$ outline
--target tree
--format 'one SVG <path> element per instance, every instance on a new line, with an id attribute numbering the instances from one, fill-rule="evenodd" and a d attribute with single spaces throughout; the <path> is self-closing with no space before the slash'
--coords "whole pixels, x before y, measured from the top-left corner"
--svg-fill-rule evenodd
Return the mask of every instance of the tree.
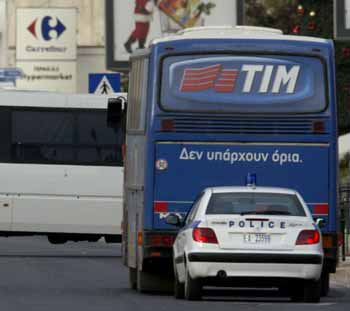
<path id="1" fill-rule="evenodd" d="M 333 39 L 333 0 L 249 0 L 244 3 L 246 3 L 246 24 L 250 25 L 271 27 L 281 29 L 284 33 L 289 34 L 319 37 Z M 350 42 L 339 42 L 335 41 L 336 75 L 337 100 L 338 108 L 338 121 L 339 135 L 350 132 Z"/>

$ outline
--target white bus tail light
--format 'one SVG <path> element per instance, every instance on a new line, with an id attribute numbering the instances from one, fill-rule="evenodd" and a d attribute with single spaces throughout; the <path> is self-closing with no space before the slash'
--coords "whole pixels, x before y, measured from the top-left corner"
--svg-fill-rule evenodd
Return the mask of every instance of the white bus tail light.
<path id="1" fill-rule="evenodd" d="M 156 162 L 156 169 L 162 171 L 166 170 L 168 168 L 168 164 L 167 160 L 163 159 L 158 159 Z"/>

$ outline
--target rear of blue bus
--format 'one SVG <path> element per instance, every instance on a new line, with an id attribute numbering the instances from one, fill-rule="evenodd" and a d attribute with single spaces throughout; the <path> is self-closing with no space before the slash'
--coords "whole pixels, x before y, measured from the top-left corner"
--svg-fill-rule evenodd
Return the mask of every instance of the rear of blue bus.
<path id="1" fill-rule="evenodd" d="M 163 42 L 153 46 L 150 59 L 149 86 L 148 102 L 152 104 L 148 110 L 149 123 L 147 133 L 145 188 L 144 238 L 145 244 L 143 255 L 144 259 L 160 258 L 171 258 L 171 246 L 176 230 L 164 222 L 168 213 L 176 213 L 184 217 L 195 199 L 204 188 L 214 186 L 243 186 L 248 174 L 256 174 L 258 186 L 279 187 L 295 189 L 303 196 L 315 218 L 323 218 L 325 222 L 323 229 L 323 240 L 325 251 L 325 266 L 328 272 L 335 272 L 337 256 L 337 131 L 333 47 L 331 42 L 324 40 L 272 40 L 199 39 Z"/>

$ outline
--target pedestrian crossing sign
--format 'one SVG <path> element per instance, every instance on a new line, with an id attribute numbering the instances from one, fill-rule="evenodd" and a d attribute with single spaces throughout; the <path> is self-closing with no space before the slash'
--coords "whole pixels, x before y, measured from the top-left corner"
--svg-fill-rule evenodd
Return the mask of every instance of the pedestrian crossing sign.
<path id="1" fill-rule="evenodd" d="M 89 74 L 89 94 L 108 95 L 112 95 L 120 92 L 120 74 L 118 73 L 91 73 L 93 74 Z"/>

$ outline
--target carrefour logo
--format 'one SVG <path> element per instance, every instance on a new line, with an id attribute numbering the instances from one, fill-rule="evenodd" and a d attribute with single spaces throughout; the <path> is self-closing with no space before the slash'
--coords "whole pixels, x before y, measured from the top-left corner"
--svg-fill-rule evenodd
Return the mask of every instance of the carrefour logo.
<path id="1" fill-rule="evenodd" d="M 65 25 L 56 17 L 46 16 L 40 20 L 39 18 L 35 19 L 27 28 L 30 33 L 37 39 L 42 39 L 46 41 L 50 41 L 56 39 L 57 39 L 65 32 L 66 28 Z"/>

